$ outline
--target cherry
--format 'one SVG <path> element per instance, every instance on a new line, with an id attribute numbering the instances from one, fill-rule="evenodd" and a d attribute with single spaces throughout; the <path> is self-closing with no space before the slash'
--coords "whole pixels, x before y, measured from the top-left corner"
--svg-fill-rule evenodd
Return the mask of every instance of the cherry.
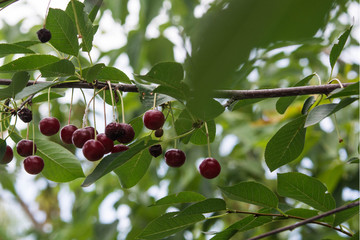
<path id="1" fill-rule="evenodd" d="M 166 151 L 165 156 L 165 160 L 168 166 L 173 167 L 179 167 L 183 165 L 185 161 L 186 157 L 185 153 L 181 150 L 177 149 L 170 149 Z"/>
<path id="2" fill-rule="evenodd" d="M 157 157 L 161 155 L 162 153 L 162 148 L 160 144 L 156 144 L 158 145 L 154 145 L 149 148 L 149 150 L 150 154 L 156 158 Z"/>
<path id="3" fill-rule="evenodd" d="M 117 144 L 116 146 L 115 144 L 111 152 L 111 153 L 122 152 L 128 150 L 129 148 L 128 146 L 121 144 Z"/>
<path id="4" fill-rule="evenodd" d="M 120 124 L 121 123 L 113 122 L 111 123 L 109 123 L 105 128 L 105 133 L 107 137 L 114 141 L 119 138 L 123 136 L 125 133 L 125 131 Z"/>
<path id="5" fill-rule="evenodd" d="M 114 142 L 105 135 L 105 133 L 102 133 L 97 135 L 97 140 L 101 142 L 103 145 L 105 149 L 105 154 L 111 152 L 114 146 Z"/>
<path id="6" fill-rule="evenodd" d="M 210 179 L 214 178 L 218 176 L 221 170 L 221 167 L 219 163 L 216 159 L 212 158 L 207 158 L 203 160 L 199 167 L 200 174 L 204 177 Z"/>
<path id="7" fill-rule="evenodd" d="M 143 117 L 143 120 L 145 127 L 151 130 L 156 130 L 162 127 L 165 121 L 165 119 L 164 115 L 161 111 L 154 109 L 155 110 L 150 110 L 146 111 Z"/>
<path id="8" fill-rule="evenodd" d="M 97 140 L 91 139 L 87 141 L 86 141 L 84 145 L 83 146 L 82 151 L 85 157 L 90 161 L 96 161 L 102 158 L 105 153 L 105 148 L 101 142 Z"/>
<path id="9" fill-rule="evenodd" d="M 19 141 L 16 146 L 17 152 L 20 156 L 25 157 L 30 156 L 35 154 L 37 149 L 36 144 L 34 146 L 34 142 L 32 140 L 28 140 L 22 139 L 24 140 Z M 34 149 L 34 153 L 33 151 Z"/>
<path id="10" fill-rule="evenodd" d="M 26 157 L 23 163 L 24 163 L 24 167 L 27 173 L 28 172 L 30 174 L 38 174 L 43 170 L 44 166 L 44 162 L 42 158 L 38 156 L 34 155 Z"/>
<path id="11" fill-rule="evenodd" d="M 163 136 L 163 130 L 164 129 L 160 128 L 156 130 L 154 134 L 155 136 L 159 138 Z"/>
<path id="12" fill-rule="evenodd" d="M 118 141 L 125 144 L 129 143 L 134 139 L 135 133 L 133 127 L 129 124 L 124 123 L 120 123 L 121 128 L 124 130 L 124 134 L 116 140 Z"/>
<path id="13" fill-rule="evenodd" d="M 51 38 L 51 33 L 48 29 L 44 28 L 43 28 L 37 31 L 37 33 L 38 39 L 43 43 L 48 42 Z"/>
<path id="14" fill-rule="evenodd" d="M 82 128 L 74 131 L 72 135 L 72 143 L 78 148 L 82 148 L 86 141 L 90 140 L 91 138 L 91 133 L 88 129 Z"/>
<path id="15" fill-rule="evenodd" d="M 40 131 L 43 135 L 50 136 L 54 135 L 55 134 L 59 131 L 60 127 L 60 123 L 58 119 L 54 117 L 47 117 L 43 119 L 39 122 L 39 127 Z"/>
<path id="16" fill-rule="evenodd" d="M 32 111 L 27 108 L 24 108 L 22 109 L 17 113 L 19 118 L 24 122 L 27 123 L 32 121 Z"/>
<path id="17" fill-rule="evenodd" d="M 13 151 L 11 147 L 7 145 L 6 144 L 6 149 L 5 153 L 3 157 L 0 161 L 0 164 L 7 164 L 11 162 L 13 158 Z"/>
<path id="18" fill-rule="evenodd" d="M 66 144 L 72 144 L 72 136 L 74 132 L 78 129 L 76 126 L 70 124 L 63 127 L 60 132 L 60 137 L 62 141 Z"/>
<path id="19" fill-rule="evenodd" d="M 95 128 L 90 126 L 84 128 L 89 131 L 91 136 L 91 139 L 95 139 Z M 98 132 L 96 129 L 96 134 L 97 136 Z"/>

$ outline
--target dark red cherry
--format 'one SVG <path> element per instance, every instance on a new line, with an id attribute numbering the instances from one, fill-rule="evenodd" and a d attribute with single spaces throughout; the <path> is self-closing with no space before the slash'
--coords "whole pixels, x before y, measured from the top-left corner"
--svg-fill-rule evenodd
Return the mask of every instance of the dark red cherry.
<path id="1" fill-rule="evenodd" d="M 149 148 L 149 150 L 150 154 L 156 158 L 157 157 L 161 155 L 162 153 L 162 148 L 160 144 L 156 144 L 158 145 L 154 145 Z"/>
<path id="2" fill-rule="evenodd" d="M 51 38 L 51 33 L 48 29 L 44 28 L 43 28 L 37 31 L 37 33 L 38 39 L 43 43 L 44 43 L 48 42 Z"/>
<path id="3" fill-rule="evenodd" d="M 117 144 L 116 146 L 115 144 L 111 152 L 111 153 L 122 152 L 128 150 L 129 148 L 128 146 L 121 144 Z"/>
<path id="4" fill-rule="evenodd" d="M 114 142 L 105 135 L 105 133 L 101 133 L 97 135 L 97 140 L 101 142 L 103 145 L 105 149 L 105 154 L 111 152 L 114 146 Z"/>
<path id="5" fill-rule="evenodd" d="M 95 128 L 90 126 L 88 126 L 84 128 L 89 131 L 91 135 L 91 139 L 95 139 Z M 96 134 L 97 136 L 98 132 L 96 129 Z"/>
<path id="6" fill-rule="evenodd" d="M 114 141 L 119 138 L 123 136 L 125 132 L 125 131 L 120 124 L 121 123 L 113 122 L 111 123 L 109 123 L 105 128 L 105 133 L 107 137 Z"/>
<path id="7" fill-rule="evenodd" d="M 62 141 L 66 144 L 72 144 L 72 136 L 74 132 L 78 129 L 76 126 L 72 125 L 67 125 L 63 127 L 60 132 L 60 137 Z"/>
<path id="8" fill-rule="evenodd" d="M 82 148 L 82 151 L 85 157 L 90 161 L 96 161 L 101 159 L 105 153 L 105 149 L 103 145 L 100 141 L 92 139 L 91 139 L 87 141 L 86 141 Z"/>
<path id="9" fill-rule="evenodd" d="M 124 130 L 124 134 L 116 140 L 119 141 L 121 143 L 126 144 L 131 142 L 132 141 L 133 141 L 135 134 L 133 127 L 129 124 L 124 123 L 120 123 L 121 128 Z"/>
<path id="10" fill-rule="evenodd" d="M 23 161 L 24 165 L 25 171 L 29 173 L 30 174 L 38 174 L 43 170 L 44 166 L 44 162 L 42 158 L 38 156 L 34 155 L 33 155 L 25 158 L 24 163 Z"/>
<path id="11" fill-rule="evenodd" d="M 60 127 L 60 123 L 58 119 L 54 117 L 47 117 L 43 119 L 39 122 L 39 127 L 40 131 L 43 135 L 50 136 L 54 135 L 55 134 L 59 131 Z"/>
<path id="12" fill-rule="evenodd" d="M 86 141 L 90 140 L 91 138 L 91 134 L 89 130 L 84 128 L 79 129 L 75 130 L 72 136 L 72 143 L 78 148 L 82 148 Z"/>
<path id="13" fill-rule="evenodd" d="M 179 167 L 183 165 L 186 159 L 186 155 L 185 154 L 182 150 L 176 149 L 170 149 L 166 151 L 165 156 L 165 160 L 168 166 L 173 167 Z"/>
<path id="14" fill-rule="evenodd" d="M 165 121 L 165 119 L 164 115 L 161 111 L 154 109 L 155 110 L 150 110 L 146 111 L 143 117 L 143 120 L 145 127 L 151 130 L 156 130 L 162 127 Z"/>
<path id="15" fill-rule="evenodd" d="M 22 139 L 24 140 L 19 141 L 16 146 L 17 152 L 20 156 L 25 157 L 30 156 L 35 154 L 37 149 L 36 144 L 34 146 L 34 142 L 32 140 L 28 140 Z M 34 153 L 33 151 L 34 149 Z"/>
<path id="16" fill-rule="evenodd" d="M 199 167 L 200 174 L 204 177 L 210 179 L 217 177 L 220 173 L 221 169 L 221 167 L 219 163 L 216 159 L 212 158 L 207 158 L 203 160 Z"/>
<path id="17" fill-rule="evenodd" d="M 24 108 L 22 109 L 17 113 L 19 118 L 24 122 L 26 123 L 31 122 L 32 118 L 32 111 L 27 108 Z"/>
<path id="18" fill-rule="evenodd" d="M 6 149 L 5 153 L 3 157 L 0 161 L 0 164 L 7 164 L 11 162 L 13 158 L 13 151 L 11 147 L 7 145 L 6 148 Z"/>
<path id="19" fill-rule="evenodd" d="M 164 129 L 160 128 L 156 130 L 154 134 L 155 136 L 159 138 L 163 136 L 163 130 Z"/>

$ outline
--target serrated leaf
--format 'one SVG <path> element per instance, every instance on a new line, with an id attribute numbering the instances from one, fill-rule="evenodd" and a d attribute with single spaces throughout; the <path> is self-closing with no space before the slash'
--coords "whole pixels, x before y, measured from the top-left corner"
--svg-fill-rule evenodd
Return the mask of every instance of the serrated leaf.
<path id="1" fill-rule="evenodd" d="M 153 85 L 138 84 L 140 83 L 135 83 L 139 91 L 140 100 L 146 109 L 153 107 L 154 99 L 154 91 L 157 86 Z M 156 94 L 156 106 L 158 106 L 164 103 L 175 100 L 173 98 L 163 94 Z"/>
<path id="2" fill-rule="evenodd" d="M 224 112 L 225 108 L 217 101 L 211 98 L 205 98 L 201 99 L 195 99 L 188 101 L 186 106 L 189 111 L 190 111 L 192 115 L 201 120 L 206 121 L 212 120 Z"/>
<path id="3" fill-rule="evenodd" d="M 305 128 L 310 126 L 316 124 L 325 118 L 333 114 L 352 103 L 357 100 L 359 99 L 355 98 L 344 98 L 346 99 L 342 99 L 339 103 L 335 104 L 336 103 L 324 104 L 316 107 L 311 110 L 308 115 L 304 126 Z"/>
<path id="4" fill-rule="evenodd" d="M 355 95 L 359 96 L 359 84 L 360 82 L 356 82 L 356 83 L 350 85 L 344 88 L 340 88 L 336 89 L 330 93 L 328 98 L 333 98 L 349 96 Z"/>
<path id="5" fill-rule="evenodd" d="M 145 149 L 138 153 L 125 163 L 113 171 L 117 174 L 117 175 L 123 188 L 130 188 L 136 185 L 146 173 L 150 165 L 152 158 L 148 150 L 149 149 Z"/>
<path id="6" fill-rule="evenodd" d="M 335 201 L 331 194 L 327 193 L 327 189 L 322 182 L 315 178 L 306 175 L 301 173 L 293 172 L 289 172 L 291 173 L 278 174 L 278 192 L 280 196 L 292 198 L 307 204 L 312 207 L 319 210 L 324 211 L 328 211 L 336 207 Z"/>
<path id="7" fill-rule="evenodd" d="M 287 97 L 280 97 L 276 103 L 276 110 L 281 114 L 285 113 L 286 110 L 292 103 L 296 98 L 296 96 L 291 96 Z M 307 84 L 315 75 L 316 74 L 312 74 L 304 78 L 292 86 L 294 87 L 303 86 Z"/>
<path id="8" fill-rule="evenodd" d="M 344 47 L 345 44 L 350 34 L 352 27 L 352 26 L 348 29 L 339 37 L 338 42 L 338 43 L 333 46 L 330 53 L 330 64 L 331 68 L 333 68 Z"/>
<path id="9" fill-rule="evenodd" d="M 304 147 L 305 138 L 306 130 L 304 127 L 306 116 L 302 116 L 288 123 L 281 128 L 279 130 L 270 140 L 267 144 L 265 151 L 265 160 L 268 167 L 272 171 L 296 159 L 301 153 Z"/>
<path id="10" fill-rule="evenodd" d="M 45 66 L 39 69 L 42 75 L 42 77 L 61 77 L 70 76 L 74 74 L 75 72 L 75 68 L 72 62 L 66 59 L 63 59 L 59 61 Z"/>
<path id="11" fill-rule="evenodd" d="M 104 68 L 105 68 L 105 64 L 101 63 L 100 64 L 96 64 L 88 68 L 84 69 L 82 73 L 83 75 L 83 76 L 88 83 L 92 83 L 97 77 L 98 73 Z"/>
<path id="12" fill-rule="evenodd" d="M 161 85 L 154 89 L 154 92 L 164 94 L 174 98 L 180 101 L 183 101 L 187 99 L 189 94 L 189 89 L 187 85 L 185 83 L 181 82 L 177 85 L 176 89 L 175 87 L 165 86 Z"/>
<path id="13" fill-rule="evenodd" d="M 207 199 L 202 195 L 201 194 L 194 192 L 187 191 L 183 192 L 180 192 L 176 194 L 172 194 L 162 198 L 158 200 L 153 204 L 150 206 L 156 206 L 173 204 L 184 203 L 198 202 Z"/>
<path id="14" fill-rule="evenodd" d="M 190 142 L 196 145 L 203 145 L 207 144 L 207 137 L 206 133 L 205 124 L 203 124 L 201 128 L 196 129 L 190 136 Z M 214 120 L 211 120 L 206 122 L 208 127 L 209 141 L 210 143 L 214 141 L 215 140 L 216 132 L 216 125 Z"/>
<path id="15" fill-rule="evenodd" d="M 18 100 L 29 96 L 43 90 L 48 88 L 49 87 L 57 84 L 58 83 L 50 82 L 45 82 L 43 83 L 39 83 L 25 87 L 22 91 L 16 94 L 15 99 L 16 100 Z"/>
<path id="16" fill-rule="evenodd" d="M 35 96 L 37 97 L 32 98 L 31 102 L 33 103 L 37 103 L 44 102 L 48 101 L 48 93 L 44 93 L 42 94 Z M 62 94 L 55 92 L 51 92 L 50 95 L 50 100 L 51 100 L 63 97 L 65 96 L 65 93 L 60 93 Z"/>
<path id="17" fill-rule="evenodd" d="M 84 10 L 85 5 L 79 1 L 73 0 L 69 2 L 65 11 L 67 13 L 74 23 L 77 23 L 81 35 L 82 43 L 82 50 L 86 52 L 90 52 L 92 48 L 92 44 L 94 35 L 92 21 L 91 22 L 88 15 Z M 75 16 L 76 13 L 76 18 Z"/>
<path id="18" fill-rule="evenodd" d="M 35 52 L 25 47 L 14 44 L 9 44 L 4 43 L 0 44 L 0 57 L 2 57 L 11 54 L 17 54 L 22 53 L 27 54 L 31 54 L 35 53 Z"/>
<path id="19" fill-rule="evenodd" d="M 270 222 L 272 222 L 272 217 L 270 216 L 247 216 L 241 220 L 229 226 L 229 227 L 222 231 L 216 234 L 211 240 L 228 240 L 238 232 L 244 232 L 258 227 Z M 270 212 L 266 209 L 262 209 L 262 210 L 258 212 L 262 213 L 268 213 Z"/>
<path id="20" fill-rule="evenodd" d="M 263 100 L 265 100 L 265 98 L 258 98 L 254 99 L 247 99 L 239 100 L 229 106 L 228 108 L 230 111 L 234 111 L 243 107 L 254 104 Z"/>
<path id="21" fill-rule="evenodd" d="M 92 173 L 87 176 L 82 185 L 84 187 L 89 186 L 102 177 L 107 174 L 124 164 L 137 154 L 146 148 L 158 143 L 158 141 L 152 140 L 146 137 L 139 140 L 132 144 L 128 150 L 123 152 L 111 154 L 103 158 L 93 171 Z"/>
<path id="22" fill-rule="evenodd" d="M 145 75 L 139 75 L 138 77 L 149 82 L 154 83 L 155 83 L 166 86 L 171 86 L 176 88 L 180 82 L 184 77 L 184 71 L 182 65 L 178 63 L 174 62 L 161 62 L 163 63 L 159 63 L 152 67 L 152 69 Z"/>
<path id="23" fill-rule="evenodd" d="M 45 66 L 59 61 L 60 59 L 54 56 L 50 55 L 28 55 L 30 56 L 21 57 L 0 67 L 0 72 L 11 72 L 24 71 L 28 71 L 37 70 Z"/>
<path id="24" fill-rule="evenodd" d="M 89 12 L 89 17 L 90 21 L 94 22 L 94 21 L 99 10 L 103 2 L 103 0 L 97 0 L 94 4 L 94 5 L 90 13 Z"/>
<path id="25" fill-rule="evenodd" d="M 44 162 L 44 168 L 42 174 L 48 179 L 55 182 L 68 182 L 73 180 L 79 178 L 85 177 L 79 161 L 72 153 L 62 146 L 54 142 L 43 139 L 36 138 L 37 151 L 36 154 L 43 158 Z"/>
<path id="26" fill-rule="evenodd" d="M 49 42 L 58 50 L 69 55 L 78 56 L 79 50 L 79 44 L 77 36 L 77 30 L 75 24 L 66 12 L 60 9 L 56 9 L 50 8 L 48 14 L 46 21 L 46 28 L 50 31 L 52 36 Z"/>
<path id="27" fill-rule="evenodd" d="M 100 71 L 97 75 L 96 79 L 100 81 L 109 81 L 113 83 L 120 83 L 118 82 L 124 83 L 131 84 L 131 82 L 127 75 L 125 73 L 118 69 L 114 67 L 107 67 L 107 66 L 103 68 Z"/>
<path id="28" fill-rule="evenodd" d="M 316 100 L 315 101 L 315 97 L 312 96 L 308 97 L 305 101 L 301 112 L 303 115 L 307 114 L 312 105 L 314 104 Z"/>
<path id="29" fill-rule="evenodd" d="M 15 45 L 16 45 L 27 48 L 29 47 L 40 43 L 39 41 L 34 41 L 35 40 L 31 41 L 23 41 L 12 43 Z"/>
<path id="30" fill-rule="evenodd" d="M 0 89 L 0 100 L 2 100 L 8 98 L 14 98 L 16 94 L 22 91 L 26 86 L 30 78 L 30 76 L 28 72 L 26 72 L 20 71 L 22 72 L 17 72 L 13 75 L 12 80 L 9 86 L 5 88 Z"/>
<path id="31" fill-rule="evenodd" d="M 278 206 L 278 199 L 274 193 L 268 188 L 264 185 L 253 181 L 246 182 L 242 182 L 238 184 L 228 187 L 220 187 L 221 191 L 229 198 L 231 199 L 249 203 L 252 204 L 266 207 L 277 208 Z"/>
<path id="32" fill-rule="evenodd" d="M 191 205 L 187 207 L 179 213 L 179 215 L 198 214 L 208 213 L 221 211 L 226 210 L 226 204 L 224 200 L 223 199 L 215 198 L 209 198 Z"/>
<path id="33" fill-rule="evenodd" d="M 319 211 L 317 210 L 308 209 L 300 208 L 293 208 L 295 209 L 291 209 L 285 212 L 285 214 L 292 216 L 294 216 L 304 218 L 304 219 L 313 217 L 319 214 Z M 325 222 L 329 223 L 333 222 L 334 218 L 332 215 L 331 215 L 324 218 L 318 219 L 317 221 Z"/>
<path id="34" fill-rule="evenodd" d="M 354 206 L 356 207 L 349 208 L 340 212 L 336 213 L 335 215 L 335 219 L 333 225 L 334 226 L 336 226 L 346 221 L 352 217 L 359 214 L 359 206 Z M 350 203 L 358 201 L 360 199 L 355 200 L 351 202 L 347 202 L 349 203 L 345 204 L 346 205 Z"/>
<path id="35" fill-rule="evenodd" d="M 182 215 L 178 215 L 178 212 L 170 212 L 166 213 L 149 223 L 137 238 L 138 239 L 148 239 L 153 240 L 158 239 L 162 239 L 182 230 L 189 226 L 201 221 L 205 220 L 205 218 L 202 214 Z"/>

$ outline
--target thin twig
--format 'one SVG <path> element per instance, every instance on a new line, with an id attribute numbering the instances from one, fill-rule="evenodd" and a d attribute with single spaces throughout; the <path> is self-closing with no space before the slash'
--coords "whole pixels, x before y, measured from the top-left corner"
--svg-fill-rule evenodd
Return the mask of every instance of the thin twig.
<path id="1" fill-rule="evenodd" d="M 324 213 L 307 219 L 302 221 L 295 224 L 280 228 L 276 229 L 266 233 L 260 235 L 250 239 L 248 240 L 255 240 L 260 239 L 271 236 L 284 231 L 291 230 L 309 223 L 313 223 L 315 220 L 320 219 L 327 216 L 331 215 L 338 212 L 344 211 L 344 210 L 358 206 L 359 206 L 360 201 L 356 201 L 347 205 L 337 208 L 334 209 Z"/>

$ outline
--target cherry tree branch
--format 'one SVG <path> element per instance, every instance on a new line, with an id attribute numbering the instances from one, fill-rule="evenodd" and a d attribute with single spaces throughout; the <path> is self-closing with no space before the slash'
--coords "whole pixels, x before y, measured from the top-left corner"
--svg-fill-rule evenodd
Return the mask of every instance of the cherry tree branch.
<path id="1" fill-rule="evenodd" d="M 333 214 L 339 212 L 344 211 L 344 210 L 358 206 L 359 206 L 360 201 L 356 201 L 347 205 L 337 208 L 334 209 L 324 213 L 307 219 L 299 222 L 295 224 L 280 228 L 270 231 L 266 233 L 262 234 L 248 240 L 255 240 L 260 239 L 271 236 L 284 231 L 290 230 L 290 231 L 296 228 L 304 225 L 310 223 L 312 223 L 317 220 L 322 218 Z"/>

